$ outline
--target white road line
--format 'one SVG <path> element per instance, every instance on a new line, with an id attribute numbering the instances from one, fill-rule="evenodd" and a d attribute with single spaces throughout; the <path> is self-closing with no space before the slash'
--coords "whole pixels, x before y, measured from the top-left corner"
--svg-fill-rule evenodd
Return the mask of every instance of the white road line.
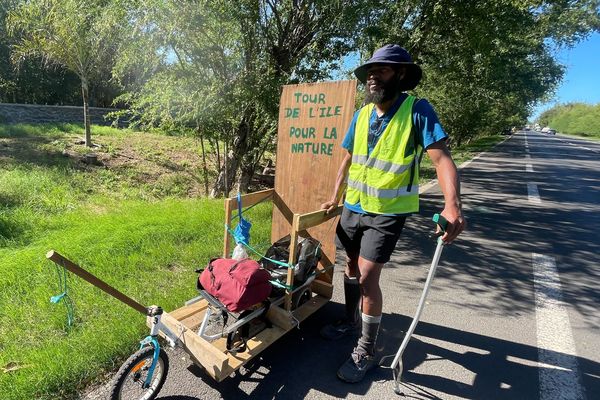
<path id="1" fill-rule="evenodd" d="M 591 151 L 596 153 L 600 153 L 599 151 L 594 149 L 583 146 L 576 143 L 570 142 L 564 139 L 557 138 L 559 139 L 559 140 L 568 144 L 579 148 L 584 150 Z"/>
<path id="2" fill-rule="evenodd" d="M 580 383 L 580 373 L 578 368 L 577 355 L 568 315 L 562 296 L 561 285 L 554 257 L 532 253 L 532 260 L 534 276 L 538 355 L 539 364 L 540 400 L 581 400 L 585 398 L 583 389 Z"/>
<path id="3" fill-rule="evenodd" d="M 526 166 L 526 172 L 534 172 L 531 164 L 527 163 Z"/>
<path id="4" fill-rule="evenodd" d="M 537 185 L 531 183 L 527 183 L 528 199 L 530 203 L 540 204 L 542 203 L 538 190 Z"/>

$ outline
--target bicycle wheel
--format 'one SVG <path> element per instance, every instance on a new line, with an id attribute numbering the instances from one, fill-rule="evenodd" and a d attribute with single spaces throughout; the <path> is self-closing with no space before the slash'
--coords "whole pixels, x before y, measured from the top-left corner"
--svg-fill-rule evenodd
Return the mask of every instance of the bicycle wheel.
<path id="1" fill-rule="evenodd" d="M 110 395 L 110 400 L 151 400 L 155 398 L 161 389 L 165 381 L 169 367 L 168 358 L 166 352 L 161 348 L 150 386 L 144 389 L 143 386 L 146 380 L 153 359 L 154 349 L 152 346 L 146 346 L 138 351 L 128 358 L 126 362 L 122 365 L 114 379 Z"/>

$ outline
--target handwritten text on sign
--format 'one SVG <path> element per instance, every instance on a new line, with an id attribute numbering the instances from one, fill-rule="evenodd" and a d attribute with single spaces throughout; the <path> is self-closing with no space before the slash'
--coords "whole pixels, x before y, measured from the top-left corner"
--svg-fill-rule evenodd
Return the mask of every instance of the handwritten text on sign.
<path id="1" fill-rule="evenodd" d="M 291 153 L 303 153 L 316 155 L 320 154 L 330 156 L 333 154 L 334 145 L 338 136 L 337 128 L 334 126 L 326 126 L 319 129 L 310 123 L 312 119 L 321 119 L 341 116 L 343 107 L 340 105 L 328 105 L 325 93 L 310 94 L 299 92 L 294 92 L 292 96 L 292 107 L 284 107 L 284 118 L 293 120 L 298 119 L 299 124 L 290 126 L 289 135 L 291 142 Z"/>

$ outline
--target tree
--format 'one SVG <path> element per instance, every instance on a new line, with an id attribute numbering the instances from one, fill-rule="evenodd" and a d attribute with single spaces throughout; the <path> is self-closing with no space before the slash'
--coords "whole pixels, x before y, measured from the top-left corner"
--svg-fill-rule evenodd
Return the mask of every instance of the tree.
<path id="1" fill-rule="evenodd" d="M 47 63 L 61 66 L 75 73 L 80 78 L 82 99 L 84 111 L 85 146 L 92 147 L 89 114 L 89 93 L 91 84 L 106 68 L 111 66 L 116 49 L 116 41 L 119 37 L 119 30 L 123 23 L 124 12 L 120 2 L 105 0 L 31 0 L 20 4 L 9 13 L 8 22 L 9 33 L 18 40 L 13 47 L 13 57 L 16 62 L 20 62 L 26 58 L 39 57 Z"/>
<path id="2" fill-rule="evenodd" d="M 486 0 L 475 2 L 465 2 L 458 0 L 380 1 L 368 13 L 369 25 L 360 47 L 367 55 L 382 43 L 397 42 L 406 47 L 424 70 L 424 80 L 414 93 L 431 99 L 446 128 L 459 143 L 481 133 L 492 133 L 508 126 L 523 123 L 534 104 L 548 96 L 560 82 L 564 69 L 553 56 L 551 44 L 571 46 L 599 27 L 598 0 L 587 0 L 563 2 L 549 1 Z M 386 13 L 377 13 L 376 9 L 387 9 Z"/>
<path id="3" fill-rule="evenodd" d="M 281 85 L 294 82 L 322 79 L 328 76 L 343 54 L 348 52 L 358 17 L 358 1 L 341 2 L 320 0 L 288 1 L 269 0 L 197 1 L 188 2 L 164 1 L 144 1 L 129 19 L 136 25 L 128 30 L 137 36 L 139 32 L 144 32 L 145 55 L 140 55 L 140 41 L 130 40 L 131 48 L 122 55 L 126 66 L 118 65 L 119 75 L 124 78 L 132 75 L 129 71 L 140 71 L 144 79 L 129 86 L 129 94 L 124 96 L 135 111 L 139 112 L 141 120 L 155 124 L 176 124 L 195 127 L 198 132 L 211 138 L 214 144 L 224 143 L 225 150 L 216 180 L 211 191 L 213 196 L 228 194 L 237 178 L 238 190 L 245 191 L 265 150 L 274 143 Z M 165 82 L 175 86 L 171 89 L 165 88 Z"/>

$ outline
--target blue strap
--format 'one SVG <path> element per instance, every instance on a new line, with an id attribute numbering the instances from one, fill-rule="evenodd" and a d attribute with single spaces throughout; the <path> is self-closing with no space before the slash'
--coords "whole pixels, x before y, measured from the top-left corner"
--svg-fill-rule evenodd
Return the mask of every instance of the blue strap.
<path id="1" fill-rule="evenodd" d="M 243 218 L 242 213 L 242 204 L 241 195 L 238 191 L 237 197 L 238 205 L 238 210 L 239 222 L 234 230 L 233 235 L 234 239 L 237 244 L 242 243 L 246 245 L 250 242 L 250 232 L 252 225 L 249 221 Z"/>
<path id="2" fill-rule="evenodd" d="M 68 293 L 67 277 L 67 273 L 66 269 L 63 265 L 61 274 L 61 268 L 56 264 L 56 269 L 58 276 L 58 281 L 59 289 L 63 293 L 50 297 L 50 303 L 57 304 L 62 301 L 65 306 L 67 313 L 67 321 L 69 327 L 73 325 L 74 317 L 74 304 Z"/>

